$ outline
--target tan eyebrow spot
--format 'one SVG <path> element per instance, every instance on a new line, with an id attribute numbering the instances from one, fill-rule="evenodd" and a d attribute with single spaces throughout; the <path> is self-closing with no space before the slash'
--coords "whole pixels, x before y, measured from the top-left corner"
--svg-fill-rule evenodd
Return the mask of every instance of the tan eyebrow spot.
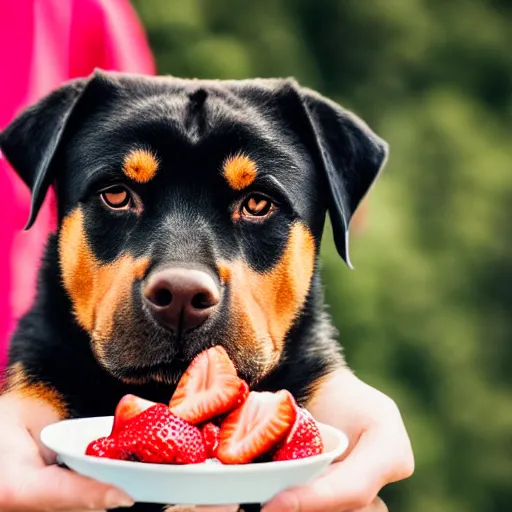
<path id="1" fill-rule="evenodd" d="M 123 167 L 123 171 L 127 177 L 139 183 L 147 183 L 154 177 L 158 169 L 158 160 L 154 154 L 150 151 L 141 149 L 137 149 L 129 152 L 124 158 Z"/>
<path id="2" fill-rule="evenodd" d="M 247 187 L 253 183 L 257 175 L 257 167 L 255 162 L 244 154 L 240 153 L 236 155 L 228 157 L 223 164 L 223 174 L 229 185 L 235 190 L 241 190 Z"/>

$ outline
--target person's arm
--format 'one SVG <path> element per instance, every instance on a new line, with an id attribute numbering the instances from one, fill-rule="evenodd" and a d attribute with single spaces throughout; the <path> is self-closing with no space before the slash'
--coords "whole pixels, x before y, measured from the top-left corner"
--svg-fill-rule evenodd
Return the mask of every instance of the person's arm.
<path id="1" fill-rule="evenodd" d="M 414 458 L 409 438 L 397 406 L 389 397 L 361 381 L 348 368 L 335 372 L 320 388 L 309 408 L 316 420 L 335 426 L 345 432 L 350 438 L 349 450 L 342 460 L 332 465 L 326 474 L 316 480 L 309 485 L 286 491 L 277 496 L 263 508 L 263 512 L 369 512 L 386 510 L 385 505 L 376 497 L 381 488 L 387 484 L 410 477 L 414 470 Z"/>

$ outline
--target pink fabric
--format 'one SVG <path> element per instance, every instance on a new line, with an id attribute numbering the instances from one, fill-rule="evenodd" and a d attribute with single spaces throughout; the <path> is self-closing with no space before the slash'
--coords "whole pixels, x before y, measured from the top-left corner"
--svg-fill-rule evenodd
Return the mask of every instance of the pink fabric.
<path id="1" fill-rule="evenodd" d="M 96 66 L 103 69 L 155 74 L 155 64 L 142 27 L 128 0 L 0 0 L 0 131 L 8 124 L 17 113 L 69 79 L 89 75 Z M 34 297 L 36 276 L 47 235 L 55 226 L 55 208 L 53 192 L 49 194 L 33 228 L 27 232 L 21 231 L 28 217 L 30 205 L 30 192 L 9 166 L 0 153 L 0 371 L 4 366 L 8 341 L 17 320 L 30 306 Z"/>

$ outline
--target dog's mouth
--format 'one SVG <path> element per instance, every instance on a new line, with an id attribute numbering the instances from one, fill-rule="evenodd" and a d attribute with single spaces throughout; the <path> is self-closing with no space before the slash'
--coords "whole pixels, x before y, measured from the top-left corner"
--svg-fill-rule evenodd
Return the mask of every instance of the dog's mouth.
<path id="1" fill-rule="evenodd" d="M 115 378 L 125 383 L 134 384 L 144 384 L 154 382 L 171 385 L 176 384 L 191 362 L 200 352 L 217 344 L 222 344 L 223 331 L 219 328 L 215 329 L 210 326 L 204 326 L 192 332 L 179 335 L 170 332 L 155 322 L 149 321 L 146 315 L 138 315 L 134 318 L 119 318 L 114 336 L 107 340 L 93 341 L 93 350 L 97 359 L 103 368 Z"/>
<path id="2" fill-rule="evenodd" d="M 155 382 L 168 385 L 176 385 L 193 360 L 198 354 L 217 343 L 201 343 L 193 348 L 189 346 L 187 350 L 180 349 L 165 354 L 159 353 L 155 353 L 145 360 L 134 361 L 132 362 L 126 361 L 122 364 L 116 367 L 114 371 L 109 367 L 109 371 L 122 381 L 126 383 L 137 384 L 146 384 L 151 382 Z"/>
<path id="3" fill-rule="evenodd" d="M 134 384 L 145 384 L 151 381 L 171 385 L 176 385 L 188 366 L 189 362 L 177 360 L 170 362 L 163 362 L 150 365 L 146 365 L 128 366 L 118 370 L 118 377 L 124 382 Z"/>
<path id="4" fill-rule="evenodd" d="M 172 358 L 168 355 L 161 359 L 155 358 L 155 361 L 143 361 L 128 363 L 106 369 L 115 377 L 126 384 L 143 385 L 152 383 L 156 383 L 171 386 L 177 385 L 179 381 L 196 356 L 205 350 L 216 344 L 212 343 L 201 347 L 197 347 L 197 350 L 191 351 L 185 355 L 184 353 L 175 354 Z M 254 375 L 243 371 L 243 368 L 239 367 L 239 376 L 248 382 L 249 384 L 254 381 Z"/>

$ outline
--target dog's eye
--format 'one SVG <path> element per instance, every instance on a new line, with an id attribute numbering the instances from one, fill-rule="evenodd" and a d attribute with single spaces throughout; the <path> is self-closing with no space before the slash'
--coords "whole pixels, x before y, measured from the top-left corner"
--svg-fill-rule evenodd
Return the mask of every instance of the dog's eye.
<path id="1" fill-rule="evenodd" d="M 104 202 L 109 208 L 118 210 L 131 208 L 132 202 L 132 197 L 129 191 L 125 187 L 121 186 L 115 186 L 101 192 L 101 197 Z"/>
<path id="2" fill-rule="evenodd" d="M 269 199 L 262 195 L 256 194 L 250 196 L 246 199 L 242 205 L 241 213 L 243 218 L 263 218 L 267 217 L 272 214 L 275 209 L 275 206 Z"/>

